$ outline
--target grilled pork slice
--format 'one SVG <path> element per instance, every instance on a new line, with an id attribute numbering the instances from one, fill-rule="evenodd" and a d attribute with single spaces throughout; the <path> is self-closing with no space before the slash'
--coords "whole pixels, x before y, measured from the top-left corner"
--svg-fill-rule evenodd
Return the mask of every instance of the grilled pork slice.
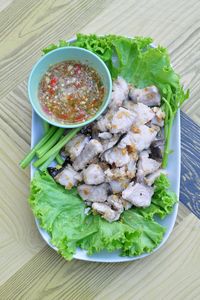
<path id="1" fill-rule="evenodd" d="M 90 164 L 87 168 L 83 170 L 83 179 L 86 184 L 93 185 L 97 185 L 103 183 L 105 179 L 104 171 L 102 169 L 98 164 Z"/>
<path id="2" fill-rule="evenodd" d="M 134 205 L 138 207 L 148 207 L 151 203 L 151 198 L 153 194 L 154 191 L 152 187 L 147 186 L 143 184 L 138 183 L 134 184 L 132 181 L 127 188 L 122 192 L 122 198 L 130 202 Z"/>
<path id="3" fill-rule="evenodd" d="M 104 160 L 111 165 L 114 164 L 115 164 L 116 167 L 120 167 L 127 164 L 130 160 L 130 158 L 128 152 L 126 148 L 122 149 L 118 148 L 119 147 L 115 147 L 105 151 L 102 156 L 103 161 Z"/>
<path id="4" fill-rule="evenodd" d="M 147 151 L 144 151 L 140 153 L 140 155 L 137 167 L 137 181 L 139 182 L 143 182 L 145 176 L 150 174 L 156 171 L 160 168 L 161 164 L 161 163 L 153 159 L 149 158 L 149 155 Z"/>
<path id="5" fill-rule="evenodd" d="M 123 101 L 128 97 L 129 88 L 127 83 L 122 77 L 118 77 L 113 83 L 113 90 L 111 98 L 111 101 L 109 105 L 109 108 L 114 109 L 118 108 L 118 107 L 122 106 Z"/>
<path id="6" fill-rule="evenodd" d="M 138 127 L 133 127 L 127 134 L 120 142 L 118 146 L 120 148 L 124 148 L 127 146 L 137 149 L 139 152 L 145 149 L 148 149 L 150 145 L 155 138 L 157 134 L 157 130 L 156 130 L 153 128 L 149 128 L 149 127 L 145 125 L 141 125 Z"/>
<path id="7" fill-rule="evenodd" d="M 74 162 L 73 161 L 73 166 L 76 171 L 81 170 L 96 156 L 100 153 L 103 152 L 103 148 L 100 142 L 94 139 L 93 139 L 89 141 L 89 142 L 84 148 L 78 157 L 77 156 Z"/>
<path id="8" fill-rule="evenodd" d="M 167 171 L 163 169 L 160 169 L 151 174 L 145 177 L 144 180 L 145 184 L 149 185 L 149 186 L 153 185 L 153 184 L 158 177 L 162 174 L 167 175 Z"/>
<path id="9" fill-rule="evenodd" d="M 94 202 L 92 205 L 92 207 L 93 211 L 99 213 L 97 214 L 101 214 L 103 218 L 107 220 L 108 222 L 112 222 L 118 220 L 120 217 L 120 212 L 118 211 L 113 210 L 109 205 L 104 203 L 100 203 Z"/>
<path id="10" fill-rule="evenodd" d="M 104 202 L 106 201 L 108 197 L 108 193 L 110 189 L 109 184 L 105 183 L 101 184 L 96 186 L 84 184 L 78 186 L 78 192 L 80 196 L 81 196 L 83 200 L 94 202 Z"/>
<path id="11" fill-rule="evenodd" d="M 129 93 L 129 98 L 136 103 L 142 103 L 148 106 L 160 106 L 161 97 L 158 90 L 156 86 L 150 86 L 142 89 L 134 88 L 135 87 L 130 88 Z"/>
<path id="12" fill-rule="evenodd" d="M 79 156 L 81 152 L 85 146 L 89 141 L 89 137 L 84 135 L 85 134 L 79 134 L 77 135 L 65 145 L 65 152 L 68 153 L 72 161 L 78 156 Z"/>
<path id="13" fill-rule="evenodd" d="M 71 165 L 67 165 L 65 168 L 54 177 L 55 181 L 59 183 L 64 186 L 65 186 L 66 189 L 71 189 L 72 187 L 77 185 L 78 181 L 81 181 L 82 179 L 82 178 L 81 174 L 77 172 L 73 169 Z"/>
<path id="14" fill-rule="evenodd" d="M 136 114 L 122 107 L 120 107 L 117 112 L 114 113 L 111 123 L 111 127 L 110 131 L 113 133 L 124 133 L 128 131 L 131 127 L 133 123 L 136 118 Z"/>

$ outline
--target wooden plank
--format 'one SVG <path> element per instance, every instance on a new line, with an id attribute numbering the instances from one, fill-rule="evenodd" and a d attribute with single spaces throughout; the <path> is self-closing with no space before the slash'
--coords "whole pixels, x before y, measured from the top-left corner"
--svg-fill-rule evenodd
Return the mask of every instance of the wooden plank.
<path id="1" fill-rule="evenodd" d="M 85 0 L 65 1 L 61 0 L 57 1 L 51 0 L 40 1 L 24 0 L 14 1 L 12 5 L 7 9 L 1 12 L 0 17 L 0 96 L 3 97 L 26 78 L 36 60 L 41 56 L 41 49 L 50 43 L 55 42 L 63 38 L 69 38 L 72 36 L 104 10 L 105 7 L 111 3 L 111 1 L 105 0 L 101 1 L 95 0 L 89 1 Z"/>
<path id="2" fill-rule="evenodd" d="M 156 42 L 168 47 L 171 54 L 174 67 L 181 74 L 183 83 L 191 88 L 191 100 L 184 105 L 184 110 L 200 125 L 199 86 L 200 78 L 198 52 L 200 40 L 199 19 L 200 2 L 196 0 L 187 1 L 129 0 L 110 1 L 86 0 L 77 1 L 47 0 L 42 1 L 24 0 L 3 0 L 0 4 L 0 62 L 0 155 L 1 159 L 0 164 L 2 174 L 0 184 L 1 193 L 0 198 L 1 211 L 0 226 L 0 264 L 1 268 L 0 283 L 4 282 L 10 278 L 2 287 L 0 294 L 0 299 L 88 299 L 127 299 L 131 298 L 140 299 L 174 299 L 197 299 L 199 295 L 199 278 L 197 272 L 199 268 L 199 222 L 183 205 L 179 206 L 177 225 L 167 244 L 157 253 L 146 259 L 132 263 L 110 264 L 89 263 L 80 261 L 66 262 L 54 251 L 45 245 L 37 231 L 32 214 L 27 203 L 29 179 L 29 171 L 22 172 L 18 167 L 18 163 L 30 147 L 30 133 L 31 111 L 27 98 L 26 85 L 25 81 L 34 63 L 41 55 L 40 49 L 49 43 L 56 42 L 62 38 L 69 38 L 79 31 L 88 33 L 95 32 L 99 34 L 112 33 L 130 35 L 138 35 L 153 36 Z"/>
<path id="3" fill-rule="evenodd" d="M 0 262 L 1 270 L 0 283 L 2 283 L 19 269 L 25 263 L 46 245 L 37 231 L 32 213 L 27 201 L 29 190 L 29 170 L 22 171 L 18 166 L 19 162 L 25 154 L 30 148 L 30 129 L 31 113 L 29 103 L 27 102 L 26 85 L 22 85 L 0 102 L 0 158 L 0 166 L 2 173 L 0 184 L 0 199 L 1 211 L 0 226 L 2 233 L 0 235 L 1 249 Z"/>
<path id="4" fill-rule="evenodd" d="M 173 299 L 197 299 L 200 292 L 199 277 L 200 259 L 199 261 L 200 249 L 200 222 L 195 216 L 191 214 L 175 229 L 164 247 L 157 252 L 147 258 L 130 263 L 111 264 L 105 263 L 97 263 L 78 261 L 67 262 L 56 254 L 54 251 L 46 247 L 31 260 L 4 284 L 0 290 L 0 298 L 5 300 L 8 299 L 60 299 L 79 299 L 83 300 L 98 299 L 134 299 Z"/>
<path id="5" fill-rule="evenodd" d="M 0 3 L 0 12 L 7 8 L 14 0 L 1 0 Z"/>

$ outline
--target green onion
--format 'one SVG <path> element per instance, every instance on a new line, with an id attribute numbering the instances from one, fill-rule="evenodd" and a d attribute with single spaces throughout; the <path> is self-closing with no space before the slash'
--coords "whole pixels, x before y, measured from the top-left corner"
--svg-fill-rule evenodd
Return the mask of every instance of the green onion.
<path id="1" fill-rule="evenodd" d="M 58 153 L 55 158 L 58 164 L 62 165 L 64 162 L 64 160 L 59 153 Z"/>
<path id="2" fill-rule="evenodd" d="M 172 93 L 170 92 L 169 91 L 168 96 L 166 100 L 163 96 L 163 100 L 165 104 L 165 110 L 166 114 L 165 119 L 165 125 L 164 129 L 165 139 L 165 143 L 164 154 L 162 163 L 162 167 L 165 168 L 167 165 L 168 160 L 168 156 L 170 153 L 171 152 L 169 148 L 170 144 L 171 131 L 173 123 L 174 118 L 174 114 L 171 107 L 170 102 L 170 98 Z"/>
<path id="3" fill-rule="evenodd" d="M 58 154 L 59 153 L 57 153 L 53 154 L 53 155 L 48 158 L 50 159 L 48 159 L 39 167 L 40 171 L 45 171 L 47 168 L 55 158 Z"/>
<path id="4" fill-rule="evenodd" d="M 20 163 L 19 166 L 23 169 L 25 169 L 30 163 L 34 157 L 36 153 L 37 150 L 45 144 L 54 133 L 55 132 L 57 128 L 53 126 L 48 130 L 48 131 L 38 143 L 25 157 Z"/>
<path id="5" fill-rule="evenodd" d="M 69 131 L 67 135 L 63 137 L 60 141 L 43 156 L 39 159 L 36 161 L 35 161 L 33 165 L 36 167 L 38 167 L 40 166 L 53 155 L 56 153 L 57 156 L 57 154 L 64 145 L 68 142 L 80 131 L 82 127 L 78 127 L 80 128 L 71 129 L 73 130 Z"/>
<path id="6" fill-rule="evenodd" d="M 37 154 L 38 158 L 41 158 L 46 152 L 53 147 L 63 134 L 64 130 L 64 128 L 59 128 L 53 135 L 40 149 L 36 151 L 36 156 Z"/>

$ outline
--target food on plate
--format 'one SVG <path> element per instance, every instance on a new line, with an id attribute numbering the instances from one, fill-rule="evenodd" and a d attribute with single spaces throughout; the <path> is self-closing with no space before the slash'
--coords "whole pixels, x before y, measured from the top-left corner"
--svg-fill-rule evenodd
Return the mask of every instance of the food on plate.
<path id="1" fill-rule="evenodd" d="M 44 112 L 50 117 L 63 123 L 73 123 L 82 122 L 87 120 L 96 114 L 102 104 L 104 96 L 104 87 L 100 77 L 94 69 L 85 64 L 83 64 L 77 61 L 64 61 L 51 66 L 43 76 L 40 82 L 38 94 L 39 99 Z"/>
<path id="2" fill-rule="evenodd" d="M 158 157 L 152 158 L 153 145 L 161 139 L 165 115 L 160 106 L 160 100 L 153 103 L 158 106 L 152 106 L 152 101 L 149 103 L 147 99 L 160 99 L 160 94 L 156 87 L 147 87 L 143 89 L 144 93 L 126 82 L 123 78 L 119 77 L 113 82 L 113 91 L 109 107 L 104 115 L 100 116 L 98 120 L 89 125 L 90 129 L 90 133 L 81 133 L 72 138 L 70 142 L 66 144 L 63 155 L 70 158 L 70 162 L 60 170 L 58 175 L 52 177 L 67 189 L 77 186 L 77 190 L 80 197 L 84 200 L 86 205 L 92 206 L 93 213 L 99 214 L 109 222 L 118 221 L 124 210 L 123 201 L 130 202 L 130 207 L 146 207 L 150 206 L 152 197 L 154 192 L 154 181 L 161 173 L 161 164 L 160 157 L 164 156 L 162 151 Z M 155 118 L 158 112 L 163 121 L 156 127 L 151 121 Z M 139 95 L 136 102 L 134 97 L 129 97 L 130 92 L 135 95 Z M 120 99 L 120 102 L 115 100 L 116 88 Z M 106 119 L 107 125 L 103 127 L 99 126 Z M 142 100 L 146 99 L 146 104 L 138 102 Z M 128 108 L 124 108 L 124 102 Z M 101 163 L 105 164 L 102 169 Z"/>
<path id="3" fill-rule="evenodd" d="M 111 100 L 107 110 L 100 118 L 86 127 L 64 132 L 61 138 L 57 128 L 54 132 L 51 126 L 42 139 L 20 164 L 24 169 L 34 157 L 42 156 L 34 162 L 34 166 L 39 168 L 35 173 L 32 181 L 29 202 L 40 225 L 49 235 L 52 243 L 67 260 L 72 259 L 78 247 L 85 250 L 91 255 L 102 250 L 114 251 L 118 250 L 121 256 L 135 256 L 153 251 L 161 242 L 166 229 L 158 223 L 158 217 L 163 218 L 172 212 L 177 199 L 176 194 L 169 190 L 170 185 L 165 168 L 167 164 L 170 152 L 170 139 L 173 121 L 177 111 L 181 105 L 188 97 L 189 93 L 184 91 L 179 78 L 171 66 L 168 51 L 162 47 L 152 48 L 152 39 L 139 37 L 129 38 L 111 35 L 101 37 L 78 34 L 76 40 L 69 45 L 85 48 L 97 54 L 107 65 L 113 79 L 113 90 Z M 68 42 L 60 41 L 59 45 L 52 44 L 43 50 L 44 54 L 59 47 L 68 46 Z M 63 164 L 48 166 L 55 158 L 59 161 L 65 160 Z"/>

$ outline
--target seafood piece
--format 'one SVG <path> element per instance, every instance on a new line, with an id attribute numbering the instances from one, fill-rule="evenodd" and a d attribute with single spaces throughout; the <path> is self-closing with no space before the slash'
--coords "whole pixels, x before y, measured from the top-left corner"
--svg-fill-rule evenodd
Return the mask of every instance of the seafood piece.
<path id="1" fill-rule="evenodd" d="M 160 106 L 161 98 L 158 88 L 155 86 L 151 86 L 141 89 L 131 87 L 129 91 L 129 98 L 136 103 L 142 103 L 148 106 Z"/>
<path id="2" fill-rule="evenodd" d="M 78 157 L 77 156 L 74 162 L 73 161 L 73 166 L 76 171 L 83 169 L 95 156 L 102 152 L 103 152 L 103 148 L 100 142 L 94 139 L 91 139 L 87 145 L 84 148 Z"/>
<path id="3" fill-rule="evenodd" d="M 109 184 L 105 183 L 95 186 L 85 184 L 79 185 L 77 189 L 79 194 L 82 198 L 84 200 L 94 202 L 104 202 L 106 201 L 108 197 L 108 193 L 110 189 Z"/>
<path id="4" fill-rule="evenodd" d="M 104 182 L 105 176 L 103 171 L 101 167 L 97 164 L 90 164 L 87 168 L 83 170 L 83 179 L 86 184 L 92 185 L 96 185 L 100 184 Z"/>
<path id="5" fill-rule="evenodd" d="M 144 185 L 145 184 L 136 183 L 135 185 L 132 181 L 127 188 L 122 192 L 122 198 L 130 202 L 135 206 L 140 207 L 148 207 L 151 203 L 151 198 L 153 194 L 154 190 L 152 187 Z"/>

